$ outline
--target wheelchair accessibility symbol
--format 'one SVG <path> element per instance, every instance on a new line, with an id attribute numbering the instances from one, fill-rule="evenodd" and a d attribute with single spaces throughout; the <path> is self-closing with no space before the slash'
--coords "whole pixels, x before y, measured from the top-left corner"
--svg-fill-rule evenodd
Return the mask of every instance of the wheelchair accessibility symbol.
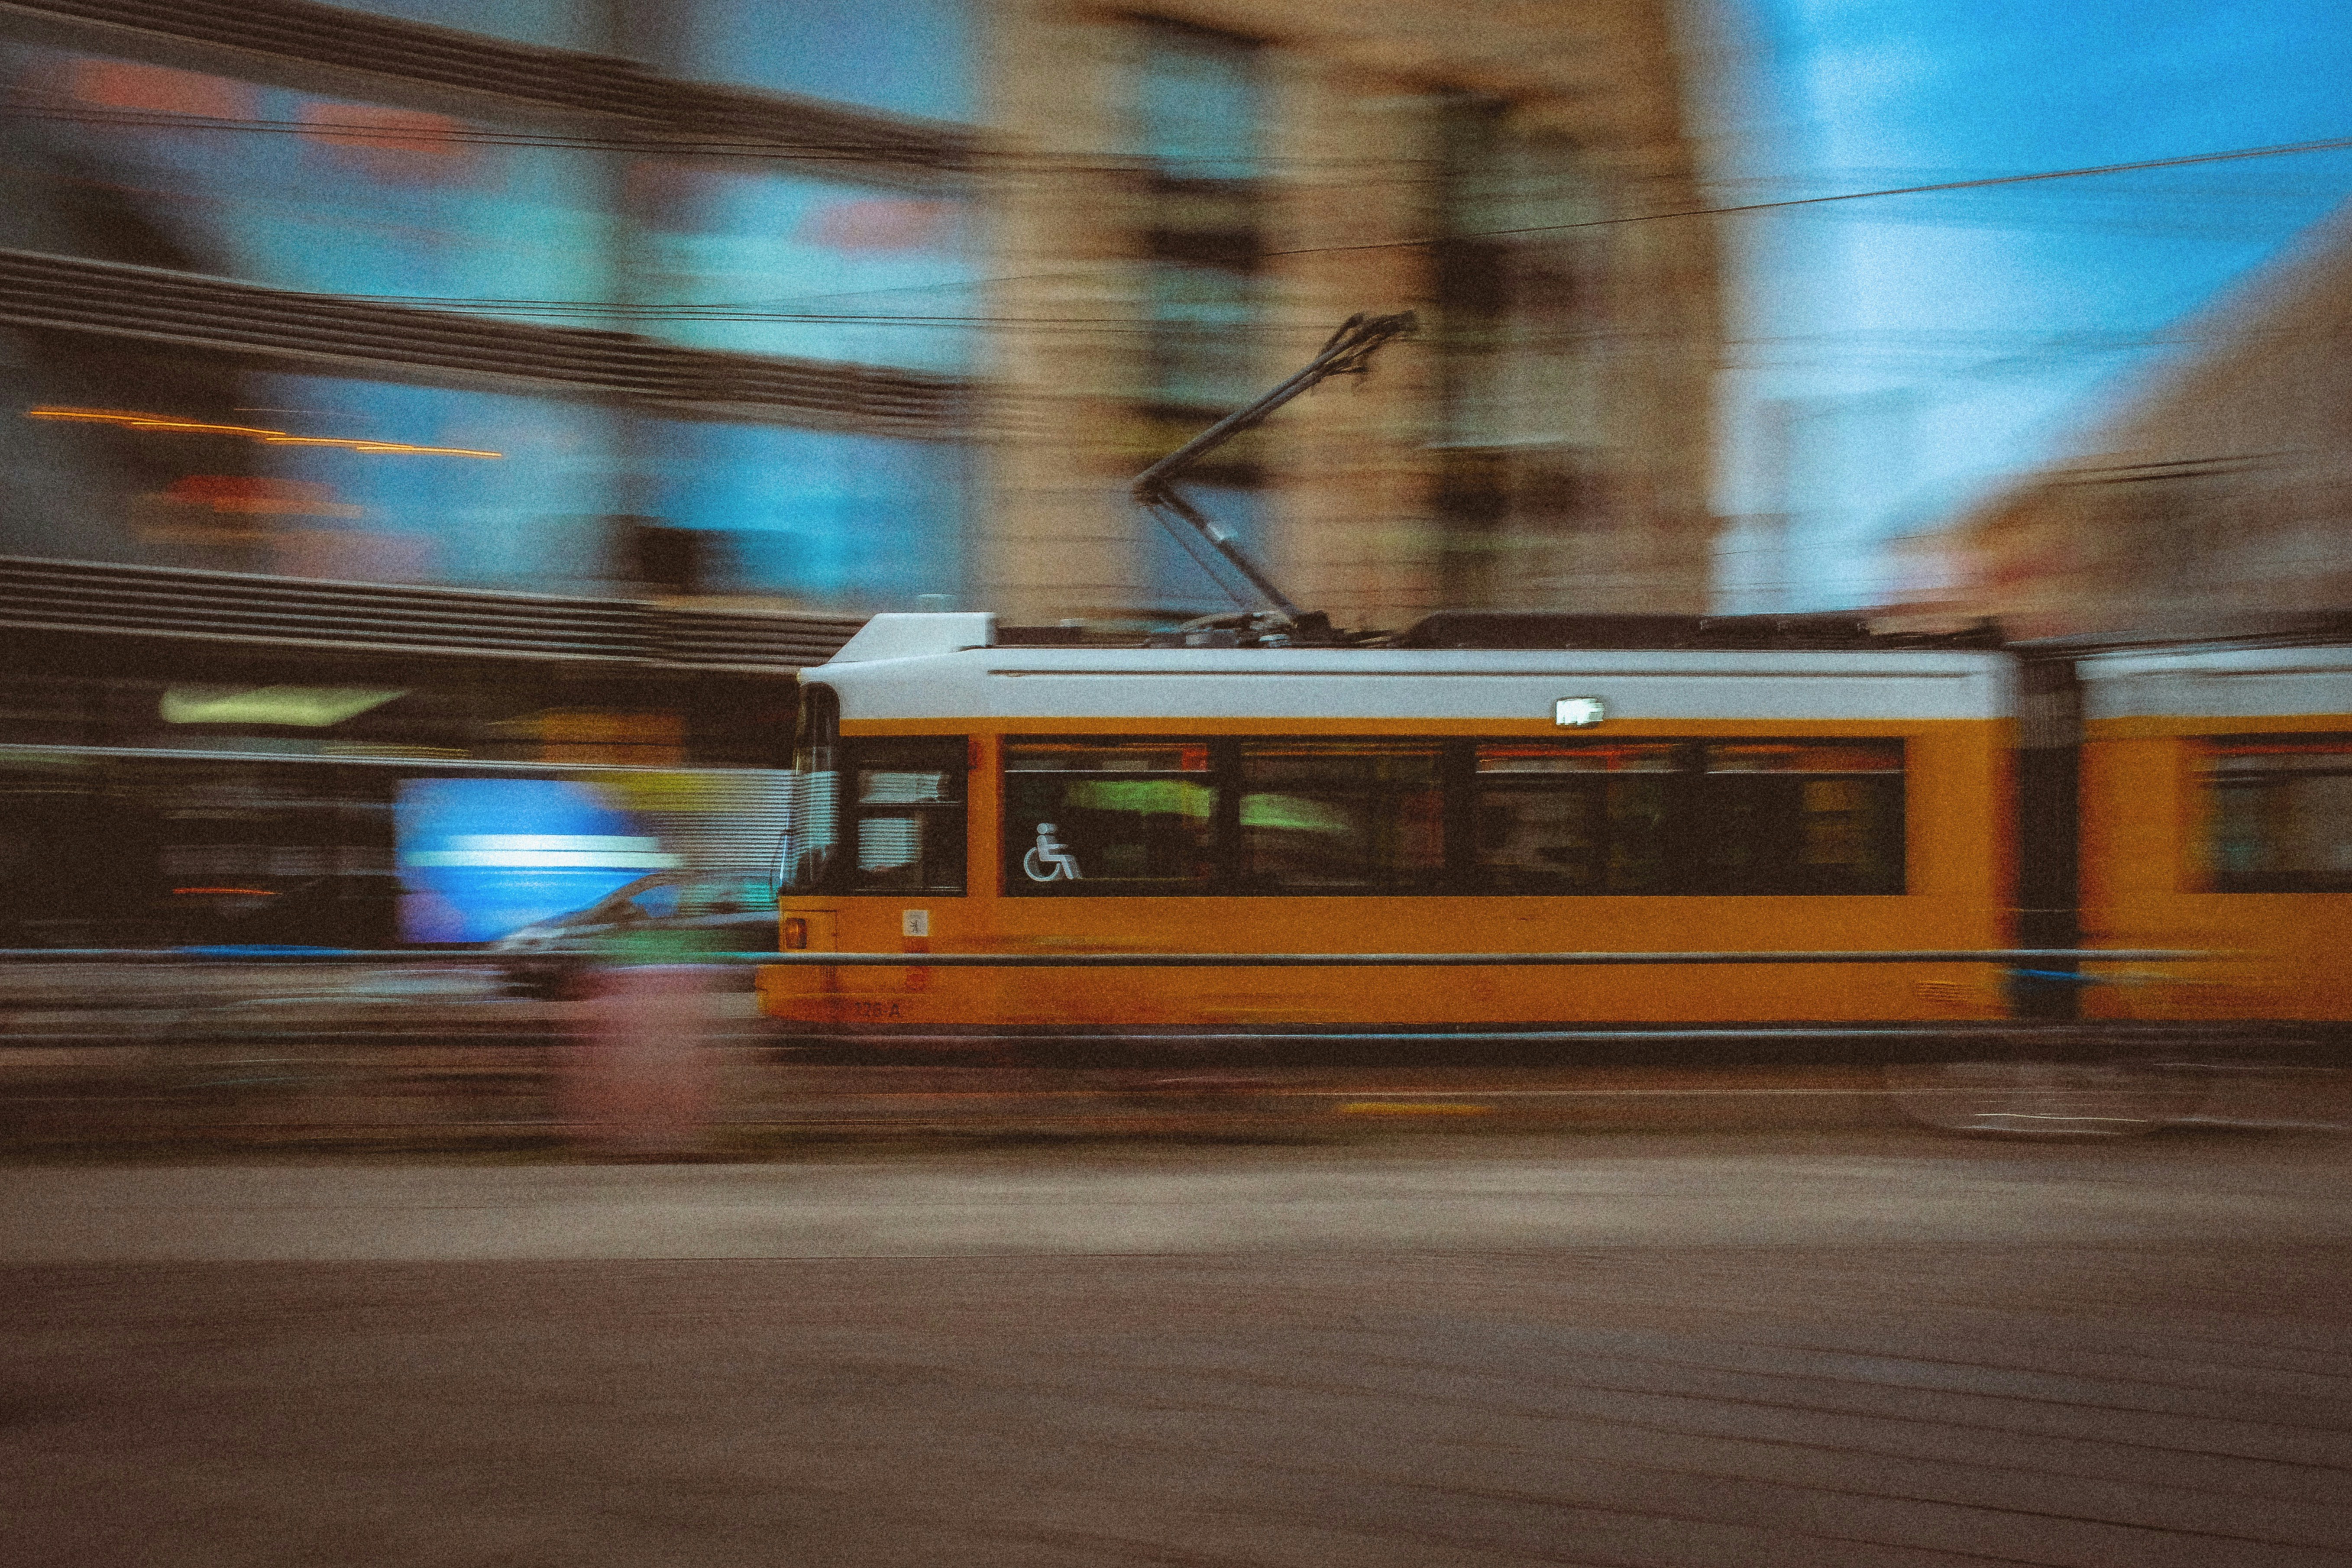
<path id="1" fill-rule="evenodd" d="M 1057 879 L 1082 880 L 1081 873 L 1076 858 L 1055 836 L 1055 824 L 1040 823 L 1036 830 L 1036 842 L 1024 856 L 1022 865 L 1025 874 L 1032 881 L 1047 882 Z"/>

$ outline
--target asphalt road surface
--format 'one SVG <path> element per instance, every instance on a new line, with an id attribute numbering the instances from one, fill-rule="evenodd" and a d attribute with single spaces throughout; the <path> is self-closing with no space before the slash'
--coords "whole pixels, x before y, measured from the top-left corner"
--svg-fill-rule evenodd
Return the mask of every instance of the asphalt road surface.
<path id="1" fill-rule="evenodd" d="M 2178 1134 L 2117 1146 L 1997 1145 L 1887 1133 L 1809 1135 L 1433 1140 L 1383 1147 L 942 1156 L 791 1165 L 23 1167 L 0 1170 L 0 1535 L 9 1564 L 427 1564 L 467 1568 L 737 1564 L 2352 1564 L 2352 1142 L 2312 1134 Z"/>

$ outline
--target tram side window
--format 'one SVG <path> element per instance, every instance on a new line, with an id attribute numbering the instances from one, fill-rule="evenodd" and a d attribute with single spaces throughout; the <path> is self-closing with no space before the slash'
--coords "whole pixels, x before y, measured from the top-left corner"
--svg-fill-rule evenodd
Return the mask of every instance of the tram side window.
<path id="1" fill-rule="evenodd" d="M 1203 743 L 1075 741 L 1013 743 L 1006 748 L 1005 889 L 1013 894 L 1166 894 L 1206 890 L 1215 879 L 1215 791 L 1210 747 Z"/>
<path id="2" fill-rule="evenodd" d="M 1674 891 L 1672 864 L 1667 852 L 1670 776 L 1676 769 L 1676 746 L 1663 743 L 1602 744 L 1482 744 L 1476 750 L 1472 815 L 1479 890 L 1500 894 L 1655 894 Z"/>
<path id="3" fill-rule="evenodd" d="M 2206 745 L 2203 768 L 2210 808 L 2210 868 L 2213 889 L 2224 892 L 2352 892 L 2352 735 L 2294 735 L 2248 738 Z"/>
<path id="4" fill-rule="evenodd" d="M 1904 754 L 1901 742 L 1844 742 L 1822 743 L 1746 743 L 1706 746 L 1692 824 L 1696 891 L 1732 894 L 1898 894 L 1904 891 Z"/>
<path id="5" fill-rule="evenodd" d="M 1442 748 L 1368 742 L 1301 741 L 1244 743 L 1241 754 L 1240 892 L 1385 891 L 1435 887 L 1444 869 Z"/>
<path id="6" fill-rule="evenodd" d="M 1369 895 L 1417 892 L 1545 896 L 1881 895 L 1905 891 L 1905 749 L 1902 742 L 1476 741 L 1339 739 L 1034 739 L 1006 746 L 1003 888 L 1012 895 Z"/>
<path id="7" fill-rule="evenodd" d="M 852 805 L 856 849 L 852 891 L 959 894 L 964 892 L 966 840 L 964 806 L 968 753 L 966 737 L 854 742 Z"/>

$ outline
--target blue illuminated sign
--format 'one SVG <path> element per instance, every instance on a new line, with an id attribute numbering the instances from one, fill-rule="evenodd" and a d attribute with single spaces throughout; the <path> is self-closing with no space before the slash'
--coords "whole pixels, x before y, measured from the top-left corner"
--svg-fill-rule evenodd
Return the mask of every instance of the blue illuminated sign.
<path id="1" fill-rule="evenodd" d="M 592 784 L 555 780 L 470 778 L 407 780 L 400 786 L 395 822 L 403 888 L 401 922 L 404 940 L 428 942 L 490 942 L 531 922 L 580 909 L 645 874 L 677 863 L 633 818 Z"/>

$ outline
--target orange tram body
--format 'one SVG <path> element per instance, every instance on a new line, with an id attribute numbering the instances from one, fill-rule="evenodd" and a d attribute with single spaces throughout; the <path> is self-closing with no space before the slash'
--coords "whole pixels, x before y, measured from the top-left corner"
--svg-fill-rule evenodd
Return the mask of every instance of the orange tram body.
<path id="1" fill-rule="evenodd" d="M 782 951 L 908 954 L 908 966 L 768 965 L 759 976 L 764 1011 L 811 1037 L 975 1042 L 1028 1036 L 1589 1034 L 1742 1026 L 1781 1032 L 1992 1027 L 2022 1009 L 2047 1018 L 2346 1020 L 2352 995 L 2340 959 L 2352 899 L 2352 648 L 2244 645 L 2019 652 L 1973 638 L 1890 637 L 1817 617 L 1645 618 L 1440 615 L 1378 647 L 1108 646 L 998 628 L 983 615 L 879 616 L 804 683 L 793 819 L 779 863 Z M 920 953 L 1433 953 L 1970 951 L 2081 947 L 2190 949 L 2214 957 L 2146 965 L 2053 965 L 2039 992 L 1997 963 L 1665 964 L 1588 967 L 982 968 L 922 965 Z"/>

